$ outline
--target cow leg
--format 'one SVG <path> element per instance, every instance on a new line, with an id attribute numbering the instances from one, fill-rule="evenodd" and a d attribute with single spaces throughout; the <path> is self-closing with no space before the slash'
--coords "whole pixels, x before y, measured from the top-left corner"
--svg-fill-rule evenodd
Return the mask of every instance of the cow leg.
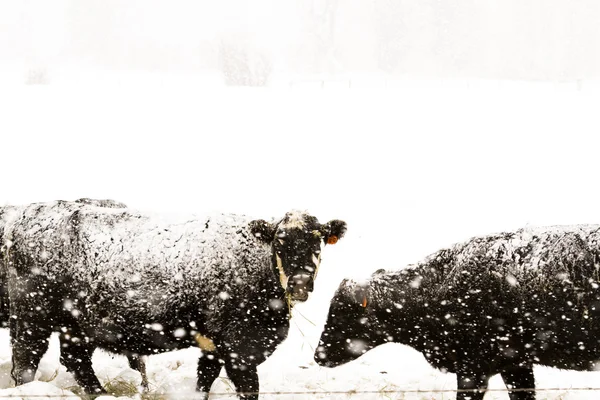
<path id="1" fill-rule="evenodd" d="M 483 399 L 488 386 L 489 377 L 483 374 L 464 372 L 459 372 L 457 375 L 457 384 L 458 392 L 456 398 L 458 400 L 481 400 Z"/>
<path id="2" fill-rule="evenodd" d="M 235 386 L 239 397 L 245 400 L 258 400 L 259 386 L 259 382 L 256 365 L 252 364 L 252 365 L 239 362 L 237 359 L 230 359 L 225 362 L 225 368 L 228 376 Z"/>
<path id="3" fill-rule="evenodd" d="M 212 352 L 210 353 L 203 353 L 198 362 L 197 373 L 197 386 L 196 390 L 205 394 L 206 398 L 208 398 L 208 394 L 213 383 L 218 377 L 222 367 L 222 364 L 216 352 Z"/>
<path id="4" fill-rule="evenodd" d="M 509 368 L 501 372 L 501 376 L 505 384 L 509 390 L 509 394 L 510 400 L 535 400 L 535 381 L 532 367 L 515 367 L 513 368 Z M 521 389 L 520 391 L 510 391 L 510 389 Z M 524 391 L 523 389 L 528 389 L 531 388 L 531 391 Z"/>
<path id="5" fill-rule="evenodd" d="M 148 376 L 147 378 L 145 357 L 141 355 L 127 355 L 127 357 L 130 367 L 140 372 L 142 381 L 141 382 L 144 392 L 147 392 L 149 389 Z"/>
<path id="6" fill-rule="evenodd" d="M 61 354 L 60 358 L 61 362 L 74 377 L 77 382 L 87 393 L 91 394 L 106 393 L 98 380 L 92 367 L 92 355 L 95 348 L 88 343 L 86 343 L 84 335 L 80 334 L 79 330 L 73 329 L 66 332 L 61 332 L 59 336 L 61 347 Z"/>
<path id="7" fill-rule="evenodd" d="M 48 349 L 49 341 L 52 331 L 51 327 L 45 326 L 42 322 L 36 323 L 34 322 L 30 323 L 21 319 L 11 319 L 10 328 L 12 347 L 12 364 L 11 375 L 17 386 L 33 381 L 41 359 Z"/>

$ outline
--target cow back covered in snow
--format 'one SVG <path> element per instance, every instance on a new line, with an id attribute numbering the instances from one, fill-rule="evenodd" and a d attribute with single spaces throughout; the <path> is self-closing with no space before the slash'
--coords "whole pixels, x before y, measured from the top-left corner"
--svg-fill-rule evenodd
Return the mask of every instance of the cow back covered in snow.
<path id="1" fill-rule="evenodd" d="M 9 301 L 6 270 L 0 264 L 0 326 L 4 328 L 8 327 L 9 316 Z M 24 207 L 14 206 L 4 206 L 0 208 L 0 260 L 6 246 L 3 246 L 3 237 L 6 224 L 18 217 L 20 210 Z M 109 199 L 101 199 L 81 198 L 74 201 L 77 203 L 86 204 L 99 207 L 116 208 L 125 208 L 126 206 L 122 203 Z"/>
<path id="2" fill-rule="evenodd" d="M 198 389 L 207 392 L 223 365 L 239 392 L 258 392 L 256 368 L 287 335 L 289 310 L 285 299 L 303 301 L 310 290 L 320 261 L 321 244 L 344 234 L 345 223 L 335 220 L 321 226 L 314 216 L 294 211 L 275 223 L 232 215 L 218 215 L 202 219 L 165 220 L 126 209 L 101 208 L 89 204 L 59 201 L 32 205 L 23 209 L 19 218 L 5 226 L 6 255 L 11 306 L 11 313 L 17 316 L 13 343 L 13 375 L 18 385 L 31 380 L 47 344 L 46 338 L 51 330 L 58 328 L 68 333 L 72 339 L 68 346 L 63 345 L 61 359 L 84 388 L 93 393 L 102 390 L 90 364 L 90 350 L 99 347 L 118 353 L 145 355 L 198 345 L 204 350 L 198 369 Z"/>
<path id="3" fill-rule="evenodd" d="M 485 390 L 490 376 L 500 373 L 508 388 L 527 389 L 535 387 L 532 366 L 536 364 L 572 370 L 591 370 L 600 366 L 600 281 L 599 272 L 600 250 L 600 226 L 576 226 L 529 229 L 477 238 L 435 253 L 419 264 L 394 272 L 377 271 L 368 282 L 359 283 L 346 280 L 341 284 L 332 301 L 327 322 L 315 359 L 320 365 L 332 367 L 350 361 L 376 346 L 388 342 L 404 343 L 420 351 L 434 367 L 457 374 L 458 388 L 467 390 L 458 393 L 457 398 L 482 399 L 483 392 L 473 393 L 471 389 Z M 510 393 L 511 399 L 535 399 L 535 391 L 517 390 Z"/>

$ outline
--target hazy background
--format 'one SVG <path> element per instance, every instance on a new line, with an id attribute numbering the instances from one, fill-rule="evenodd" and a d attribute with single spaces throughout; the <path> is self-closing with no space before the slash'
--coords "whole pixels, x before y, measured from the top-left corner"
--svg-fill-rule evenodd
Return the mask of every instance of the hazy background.
<path id="1" fill-rule="evenodd" d="M 566 81 L 597 77 L 600 71 L 600 3 L 594 0 L 460 0 L 449 2 L 437 0 L 286 0 L 175 0 L 171 1 L 141 0 L 5 0 L 0 3 L 0 58 L 5 80 L 33 83 L 49 83 L 54 81 L 99 79 L 109 72 L 157 73 L 182 75 L 212 74 L 232 85 L 258 85 L 315 80 L 357 81 L 366 74 L 384 74 L 387 79 L 401 76 L 454 77 Z"/>

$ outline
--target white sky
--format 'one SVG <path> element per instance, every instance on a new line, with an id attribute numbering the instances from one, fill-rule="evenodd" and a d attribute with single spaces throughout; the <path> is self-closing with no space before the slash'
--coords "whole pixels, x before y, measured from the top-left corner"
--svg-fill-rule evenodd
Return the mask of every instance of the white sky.
<path id="1" fill-rule="evenodd" d="M 54 75 L 83 68 L 177 71 L 193 71 L 218 68 L 221 46 L 240 46 L 249 53 L 267 56 L 277 73 L 338 76 L 363 72 L 371 73 L 384 71 L 397 75 L 548 80 L 558 81 L 600 77 L 600 3 L 595 0 L 457 0 L 450 2 L 435 0 L 288 0 L 174 0 L 167 2 L 159 0 L 3 0 L 0 4 L 0 70 L 7 68 L 46 70 L 54 80 Z M 21 71 L 15 79 L 24 79 Z"/>

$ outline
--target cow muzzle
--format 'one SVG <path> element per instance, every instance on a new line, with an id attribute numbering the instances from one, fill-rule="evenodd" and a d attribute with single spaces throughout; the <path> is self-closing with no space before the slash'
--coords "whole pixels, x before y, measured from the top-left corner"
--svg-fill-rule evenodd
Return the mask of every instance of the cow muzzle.
<path id="1" fill-rule="evenodd" d="M 312 275 L 306 271 L 302 270 L 298 270 L 288 279 L 287 286 L 287 292 L 291 295 L 291 299 L 297 301 L 307 301 L 309 294 L 313 289 L 314 283 Z"/>

